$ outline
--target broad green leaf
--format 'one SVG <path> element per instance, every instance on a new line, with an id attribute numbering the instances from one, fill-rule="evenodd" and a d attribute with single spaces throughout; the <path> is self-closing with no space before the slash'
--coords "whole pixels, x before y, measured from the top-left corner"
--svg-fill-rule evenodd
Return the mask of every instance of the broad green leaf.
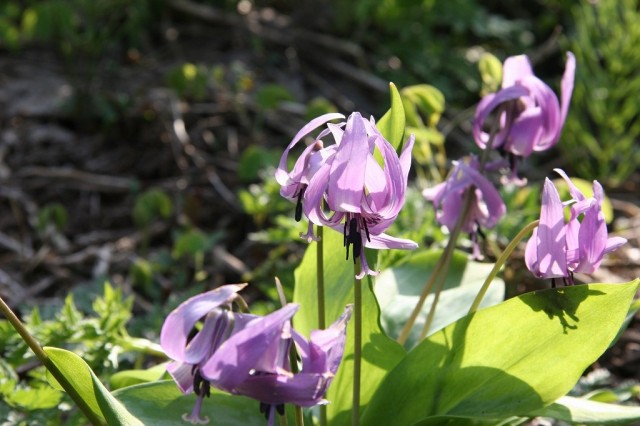
<path id="1" fill-rule="evenodd" d="M 361 389 L 361 412 L 368 403 L 371 397 L 386 373 L 394 367 L 404 355 L 402 347 L 384 334 L 379 323 L 379 309 L 371 287 L 371 280 L 367 278 L 362 281 L 363 304 L 362 309 L 362 345 L 363 351 Z M 354 270 L 352 260 L 345 261 L 343 242 L 343 235 L 328 228 L 324 232 L 323 242 L 326 320 L 328 326 L 343 312 L 345 305 L 353 303 Z M 300 332 L 308 336 L 310 331 L 318 328 L 317 316 L 316 263 L 317 243 L 313 243 L 307 248 L 302 262 L 295 272 L 295 281 L 294 302 L 299 303 L 301 308 L 294 318 L 294 327 Z M 353 368 L 353 317 L 347 331 L 347 343 L 341 365 L 326 397 L 331 403 L 327 406 L 328 418 L 332 425 L 349 425 L 352 402 Z"/>
<path id="2" fill-rule="evenodd" d="M 390 337 L 397 338 L 419 298 L 420 294 L 438 261 L 442 256 L 442 250 L 421 250 L 413 253 L 407 262 L 383 271 L 375 280 L 375 293 L 381 308 L 381 322 Z M 478 292 L 492 268 L 493 264 L 468 261 L 466 253 L 454 252 L 448 276 L 446 277 L 430 330 L 430 334 L 466 315 Z M 432 293 L 427 298 L 406 345 L 409 348 L 415 345 L 431 307 L 434 297 Z M 482 302 L 482 307 L 490 306 L 501 302 L 504 298 L 504 281 L 495 278 Z"/>
<path id="3" fill-rule="evenodd" d="M 402 99 L 396 87 L 393 83 L 390 83 L 391 101 L 391 107 L 377 123 L 376 126 L 391 145 L 395 148 L 397 152 L 401 152 L 403 144 L 403 140 L 405 131 L 405 114 Z"/>
<path id="4" fill-rule="evenodd" d="M 156 381 L 160 380 L 165 375 L 166 369 L 166 363 L 162 363 L 148 369 L 142 370 L 143 369 L 126 370 L 117 372 L 110 377 L 110 386 L 112 390 L 118 389 L 138 384 Z"/>
<path id="5" fill-rule="evenodd" d="M 196 401 L 196 397 L 193 393 L 186 395 L 182 394 L 173 380 L 168 380 L 137 385 L 114 391 L 114 396 L 145 425 L 164 426 L 170 426 L 188 423 L 182 421 L 182 415 L 191 413 Z M 226 394 L 213 388 L 211 388 L 211 397 L 204 400 L 201 413 L 203 418 L 208 416 L 210 425 L 264 426 L 266 424 L 264 416 L 259 412 L 259 403 L 254 400 L 240 396 Z"/>
<path id="6" fill-rule="evenodd" d="M 99 380 L 84 360 L 74 353 L 63 349 L 52 347 L 43 347 L 44 350 L 50 359 L 68 380 L 70 384 L 83 399 L 94 414 L 98 417 L 104 419 L 108 425 L 136 426 L 144 424 L 125 409 L 109 392 Z M 63 389 L 53 376 L 47 375 L 51 385 L 59 389 Z"/>
<path id="7" fill-rule="evenodd" d="M 548 406 L 530 413 L 533 416 L 549 417 L 571 423 L 576 424 L 597 425 L 630 424 L 638 424 L 640 421 L 640 407 L 636 406 L 625 406 L 614 404 L 603 403 L 580 398 L 565 396 Z"/>
<path id="8" fill-rule="evenodd" d="M 627 313 L 640 280 L 624 284 L 590 284 L 544 290 L 522 295 L 464 317 L 421 342 L 389 373 L 370 402 L 362 421 L 362 425 L 395 424 L 412 424 L 429 416 L 444 415 L 497 418 L 523 415 L 548 405 L 567 393 L 577 381 L 585 369 L 601 355 L 615 336 Z"/>
<path id="9" fill-rule="evenodd" d="M 505 419 L 494 419 L 466 417 L 452 416 L 433 416 L 424 419 L 412 425 L 413 426 L 515 426 L 522 425 L 529 422 L 530 418 L 512 417 Z"/>

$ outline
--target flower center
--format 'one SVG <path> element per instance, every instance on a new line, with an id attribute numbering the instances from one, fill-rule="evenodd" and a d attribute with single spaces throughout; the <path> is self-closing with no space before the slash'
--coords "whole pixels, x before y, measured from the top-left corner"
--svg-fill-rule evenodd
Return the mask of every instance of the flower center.
<path id="1" fill-rule="evenodd" d="M 361 255 L 363 243 L 363 237 L 362 232 L 364 231 L 367 241 L 370 241 L 370 236 L 366 220 L 360 213 L 347 213 L 344 226 L 344 245 L 346 248 L 346 259 L 349 260 L 349 249 L 352 245 L 352 257 L 355 263 L 356 259 Z"/>

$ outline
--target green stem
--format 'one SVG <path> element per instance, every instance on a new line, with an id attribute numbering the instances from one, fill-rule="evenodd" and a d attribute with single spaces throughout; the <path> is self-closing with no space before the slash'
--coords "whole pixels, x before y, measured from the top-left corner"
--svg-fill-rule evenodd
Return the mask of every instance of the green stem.
<path id="1" fill-rule="evenodd" d="M 1 297 L 0 300 L 0 310 L 6 317 L 10 323 L 42 363 L 82 411 L 92 424 L 96 425 L 100 425 L 104 424 L 104 420 L 92 410 L 82 397 L 48 356 L 36 340 L 28 331 L 15 314 L 4 301 Z"/>
<path id="2" fill-rule="evenodd" d="M 433 318 L 439 296 L 455 247 L 464 222 L 468 213 L 473 197 L 473 193 L 474 187 L 471 187 L 466 193 L 460 215 L 457 220 L 443 253 L 437 263 L 433 273 L 425 285 L 417 303 L 404 326 L 397 340 L 401 345 L 405 344 L 428 295 L 432 290 L 436 282 L 440 282 L 434 296 L 434 300 L 430 308 L 429 317 Z M 431 321 L 427 321 L 421 335 L 426 335 Z"/>
<path id="3" fill-rule="evenodd" d="M 434 293 L 434 298 L 431 305 L 428 315 L 418 340 L 424 339 L 427 335 L 431 327 L 431 325 L 435 316 L 436 309 L 443 286 L 446 279 L 447 274 L 440 274 L 437 280 L 437 284 L 436 289 Z M 449 267 L 452 256 L 453 251 L 444 254 L 446 257 L 448 253 L 448 258 L 442 262 L 443 265 L 442 270 L 447 271 Z"/>
<path id="4" fill-rule="evenodd" d="M 360 387 L 361 365 L 362 328 L 362 280 L 354 278 L 354 353 L 353 376 L 353 394 L 352 417 L 352 426 L 358 426 L 360 418 Z M 360 275 L 360 262 L 356 261 L 354 267 L 355 276 Z M 364 249 L 360 255 L 365 256 Z"/>
<path id="5" fill-rule="evenodd" d="M 316 231 L 318 239 L 317 244 L 317 260 L 316 264 L 317 268 L 316 272 L 317 280 L 317 298 L 318 320 L 318 328 L 322 330 L 326 328 L 325 311 L 325 298 L 324 275 L 324 264 L 323 253 L 324 249 L 323 238 L 323 226 L 318 226 Z M 319 408 L 319 426 L 327 426 L 327 409 L 326 405 L 321 405 Z"/>
<path id="6" fill-rule="evenodd" d="M 491 283 L 499 271 L 501 267 L 505 264 L 507 259 L 523 238 L 531 232 L 539 224 L 539 220 L 535 220 L 527 225 L 518 233 L 506 247 L 501 255 L 497 260 L 488 276 L 483 284 L 472 305 L 468 313 L 472 313 L 477 310 Z"/>

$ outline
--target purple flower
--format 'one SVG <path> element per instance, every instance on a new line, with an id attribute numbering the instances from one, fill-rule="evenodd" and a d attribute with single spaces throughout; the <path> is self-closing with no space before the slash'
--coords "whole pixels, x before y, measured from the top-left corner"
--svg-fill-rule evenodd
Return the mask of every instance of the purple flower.
<path id="1" fill-rule="evenodd" d="M 485 96 L 478 105 L 473 125 L 473 135 L 478 146 L 485 149 L 490 138 L 489 134 L 483 131 L 485 122 L 492 112 L 498 110 L 500 122 L 491 147 L 499 149 L 508 155 L 513 164 L 517 157 L 528 157 L 533 151 L 544 151 L 554 146 L 559 139 L 567 114 L 573 88 L 575 69 L 575 56 L 568 51 L 566 67 L 562 79 L 560 101 L 552 90 L 541 80 L 534 75 L 528 58 L 524 55 L 509 57 L 504 61 L 502 88 L 496 93 Z"/>
<path id="2" fill-rule="evenodd" d="M 229 285 L 191 298 L 183 303 L 167 317 L 161 332 L 161 344 L 168 356 L 174 360 L 167 368 L 183 393 L 194 391 L 198 396 L 195 408 L 191 414 L 182 418 L 193 423 L 201 423 L 200 409 L 204 396 L 208 395 L 210 386 L 235 394 L 245 395 L 261 402 L 261 408 L 272 423 L 276 410 L 281 410 L 284 403 L 308 406 L 325 403 L 324 396 L 339 366 L 343 353 L 346 336 L 346 326 L 351 314 L 351 306 L 347 306 L 342 316 L 326 330 L 312 331 L 309 341 L 291 328 L 291 319 L 300 306 L 291 303 L 264 317 L 248 314 L 232 312 L 229 305 L 243 285 Z M 301 360 L 301 370 L 293 374 L 289 361 L 290 348 L 294 343 Z M 203 323 L 199 331 L 195 327 L 201 319 Z"/>
<path id="3" fill-rule="evenodd" d="M 287 159 L 292 148 L 306 136 L 316 129 L 335 119 L 344 119 L 344 115 L 337 113 L 329 113 L 318 117 L 312 120 L 299 131 L 288 145 L 283 154 L 275 174 L 276 180 L 281 186 L 281 195 L 286 198 L 297 203 L 295 217 L 297 221 L 301 221 L 303 201 L 306 189 L 318 169 L 335 150 L 335 147 L 323 149 L 322 137 L 327 136 L 332 127 L 323 130 L 318 136 L 313 143 L 307 146 L 296 162 L 292 170 L 288 171 Z M 301 235 L 310 241 L 316 238 L 313 232 L 313 225 L 309 223 L 308 234 Z"/>
<path id="4" fill-rule="evenodd" d="M 467 160 L 453 162 L 454 167 L 446 180 L 432 188 L 425 189 L 422 194 L 427 200 L 432 201 L 437 212 L 435 217 L 439 223 L 452 231 L 462 211 L 465 194 L 470 187 L 474 186 L 473 198 L 470 209 L 461 228 L 463 232 L 471 234 L 474 245 L 474 258 L 481 257 L 476 242 L 476 235 L 481 227 L 488 228 L 493 228 L 506 212 L 506 208 L 497 190 L 489 180 L 479 172 L 479 163 L 475 157 L 471 157 Z"/>
<path id="5" fill-rule="evenodd" d="M 400 156 L 376 128 L 373 119 L 367 121 L 356 111 L 340 124 L 327 123 L 331 120 L 345 117 L 340 114 L 326 114 L 311 121 L 298 132 L 283 154 L 276 175 L 277 181 L 282 185 L 281 194 L 286 198 L 297 201 L 296 218 L 300 218 L 303 211 L 310 221 L 308 233 L 301 236 L 310 240 L 315 238 L 312 228 L 313 224 L 330 227 L 343 234 L 348 259 L 350 247 L 354 262 L 360 257 L 361 271 L 357 278 L 362 278 L 365 274 L 376 275 L 370 268 L 362 251 L 363 247 L 378 249 L 394 248 L 407 249 L 418 248 L 415 242 L 390 236 L 383 233 L 395 220 L 404 202 L 414 137 L 410 137 L 404 146 Z M 287 171 L 287 160 L 290 150 L 306 135 L 326 123 L 325 127 L 316 138 L 314 143 L 308 146 L 296 162 L 292 171 Z M 335 143 L 325 147 L 321 139 L 332 136 Z M 373 154 L 376 146 L 381 154 L 382 166 L 378 162 Z"/>
<path id="6" fill-rule="evenodd" d="M 626 239 L 619 237 L 609 238 L 603 213 L 601 208 L 604 197 L 603 189 L 596 180 L 593 184 L 594 197 L 586 197 L 573 183 L 563 170 L 555 169 L 567 183 L 572 199 L 565 203 L 561 201 L 558 191 L 549 179 L 545 180 L 543 191 L 541 213 L 539 226 L 535 228 L 525 250 L 525 261 L 529 270 L 538 278 L 563 278 L 566 282 L 573 283 L 573 272 L 593 273 L 599 266 L 605 254 L 613 251 L 625 243 Z M 570 220 L 565 224 L 564 209 L 565 205 L 570 205 Z"/>

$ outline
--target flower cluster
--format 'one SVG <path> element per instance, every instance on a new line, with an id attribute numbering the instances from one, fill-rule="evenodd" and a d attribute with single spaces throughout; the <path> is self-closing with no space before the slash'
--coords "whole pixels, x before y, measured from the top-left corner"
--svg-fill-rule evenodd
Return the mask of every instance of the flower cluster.
<path id="1" fill-rule="evenodd" d="M 231 311 L 231 304 L 245 284 L 225 285 L 189 299 L 169 314 L 163 325 L 160 338 L 161 345 L 172 361 L 167 368 L 183 393 L 195 392 L 198 398 L 192 414 L 183 416 L 185 420 L 194 423 L 207 422 L 199 417 L 203 398 L 208 395 L 212 386 L 230 393 L 248 396 L 261 402 L 261 408 L 266 414 L 272 425 L 276 410 L 281 410 L 286 402 L 306 407 L 326 403 L 323 398 L 339 366 L 343 353 L 346 336 L 346 326 L 351 314 L 351 306 L 347 306 L 342 316 L 327 329 L 312 332 L 310 339 L 306 339 L 291 327 L 291 319 L 299 308 L 298 304 L 290 304 L 264 317 Z M 301 361 L 301 368 L 294 374 L 288 357 L 293 344 Z M 202 321 L 201 328 L 195 327 Z"/>
<path id="2" fill-rule="evenodd" d="M 293 139 L 284 152 L 275 176 L 281 187 L 281 195 L 297 203 L 295 219 L 300 220 L 303 212 L 310 222 L 308 232 L 302 236 L 310 240 L 316 238 L 313 232 L 313 225 L 326 226 L 343 233 L 347 260 L 351 249 L 354 262 L 360 257 L 361 266 L 360 279 L 366 274 L 375 275 L 368 265 L 362 248 L 385 249 L 389 248 L 412 249 L 417 248 L 417 244 L 409 240 L 392 237 L 384 232 L 394 222 L 404 203 L 414 137 L 410 137 L 404 145 L 400 157 L 375 126 L 373 119 L 367 120 L 356 112 L 349 116 L 345 122 L 334 124 L 328 121 L 345 118 L 339 113 L 326 114 L 313 120 L 303 127 Z M 290 172 L 287 168 L 287 159 L 292 148 L 313 130 L 326 126 L 300 156 Z M 325 147 L 323 141 L 328 136 L 332 137 L 335 143 Z M 374 156 L 375 149 L 379 150 L 382 160 L 382 166 Z"/>
<path id="3" fill-rule="evenodd" d="M 599 266 L 605 254 L 613 251 L 625 243 L 626 239 L 619 237 L 609 238 L 602 208 L 604 197 L 603 189 L 597 181 L 593 181 L 593 197 L 586 197 L 562 170 L 554 169 L 566 181 L 572 198 L 564 204 L 561 200 L 558 191 L 549 179 L 545 180 L 542 197 L 541 215 L 539 225 L 534 231 L 526 246 L 525 259 L 528 269 L 539 278 L 563 278 L 565 283 L 573 284 L 573 272 L 593 273 Z M 570 205 L 570 218 L 565 224 L 564 205 Z"/>
<path id="4" fill-rule="evenodd" d="M 484 150 L 495 149 L 508 159 L 485 166 L 473 157 L 469 160 L 454 161 L 452 171 L 445 182 L 423 191 L 424 197 L 433 203 L 437 211 L 437 221 L 452 232 L 460 214 L 466 214 L 461 229 L 470 234 L 473 244 L 473 257 L 481 258 L 477 242 L 477 234 L 481 232 L 481 227 L 492 229 L 507 211 L 498 191 L 485 175 L 489 168 L 501 167 L 502 163 L 508 164 L 511 169 L 511 175 L 506 181 L 516 183 L 527 182 L 517 177 L 517 162 L 537 151 L 544 151 L 557 143 L 566 117 L 573 88 L 575 69 L 575 57 L 569 52 L 566 67 L 562 80 L 560 101 L 551 89 L 534 74 L 528 58 L 523 55 L 506 58 L 503 67 L 502 89 L 486 96 L 478 104 L 473 124 L 473 134 L 476 144 Z M 471 204 L 468 212 L 463 212 L 463 200 L 469 188 L 473 188 Z M 483 130 L 488 119 L 494 112 L 498 112 L 495 123 L 490 134 Z"/>

